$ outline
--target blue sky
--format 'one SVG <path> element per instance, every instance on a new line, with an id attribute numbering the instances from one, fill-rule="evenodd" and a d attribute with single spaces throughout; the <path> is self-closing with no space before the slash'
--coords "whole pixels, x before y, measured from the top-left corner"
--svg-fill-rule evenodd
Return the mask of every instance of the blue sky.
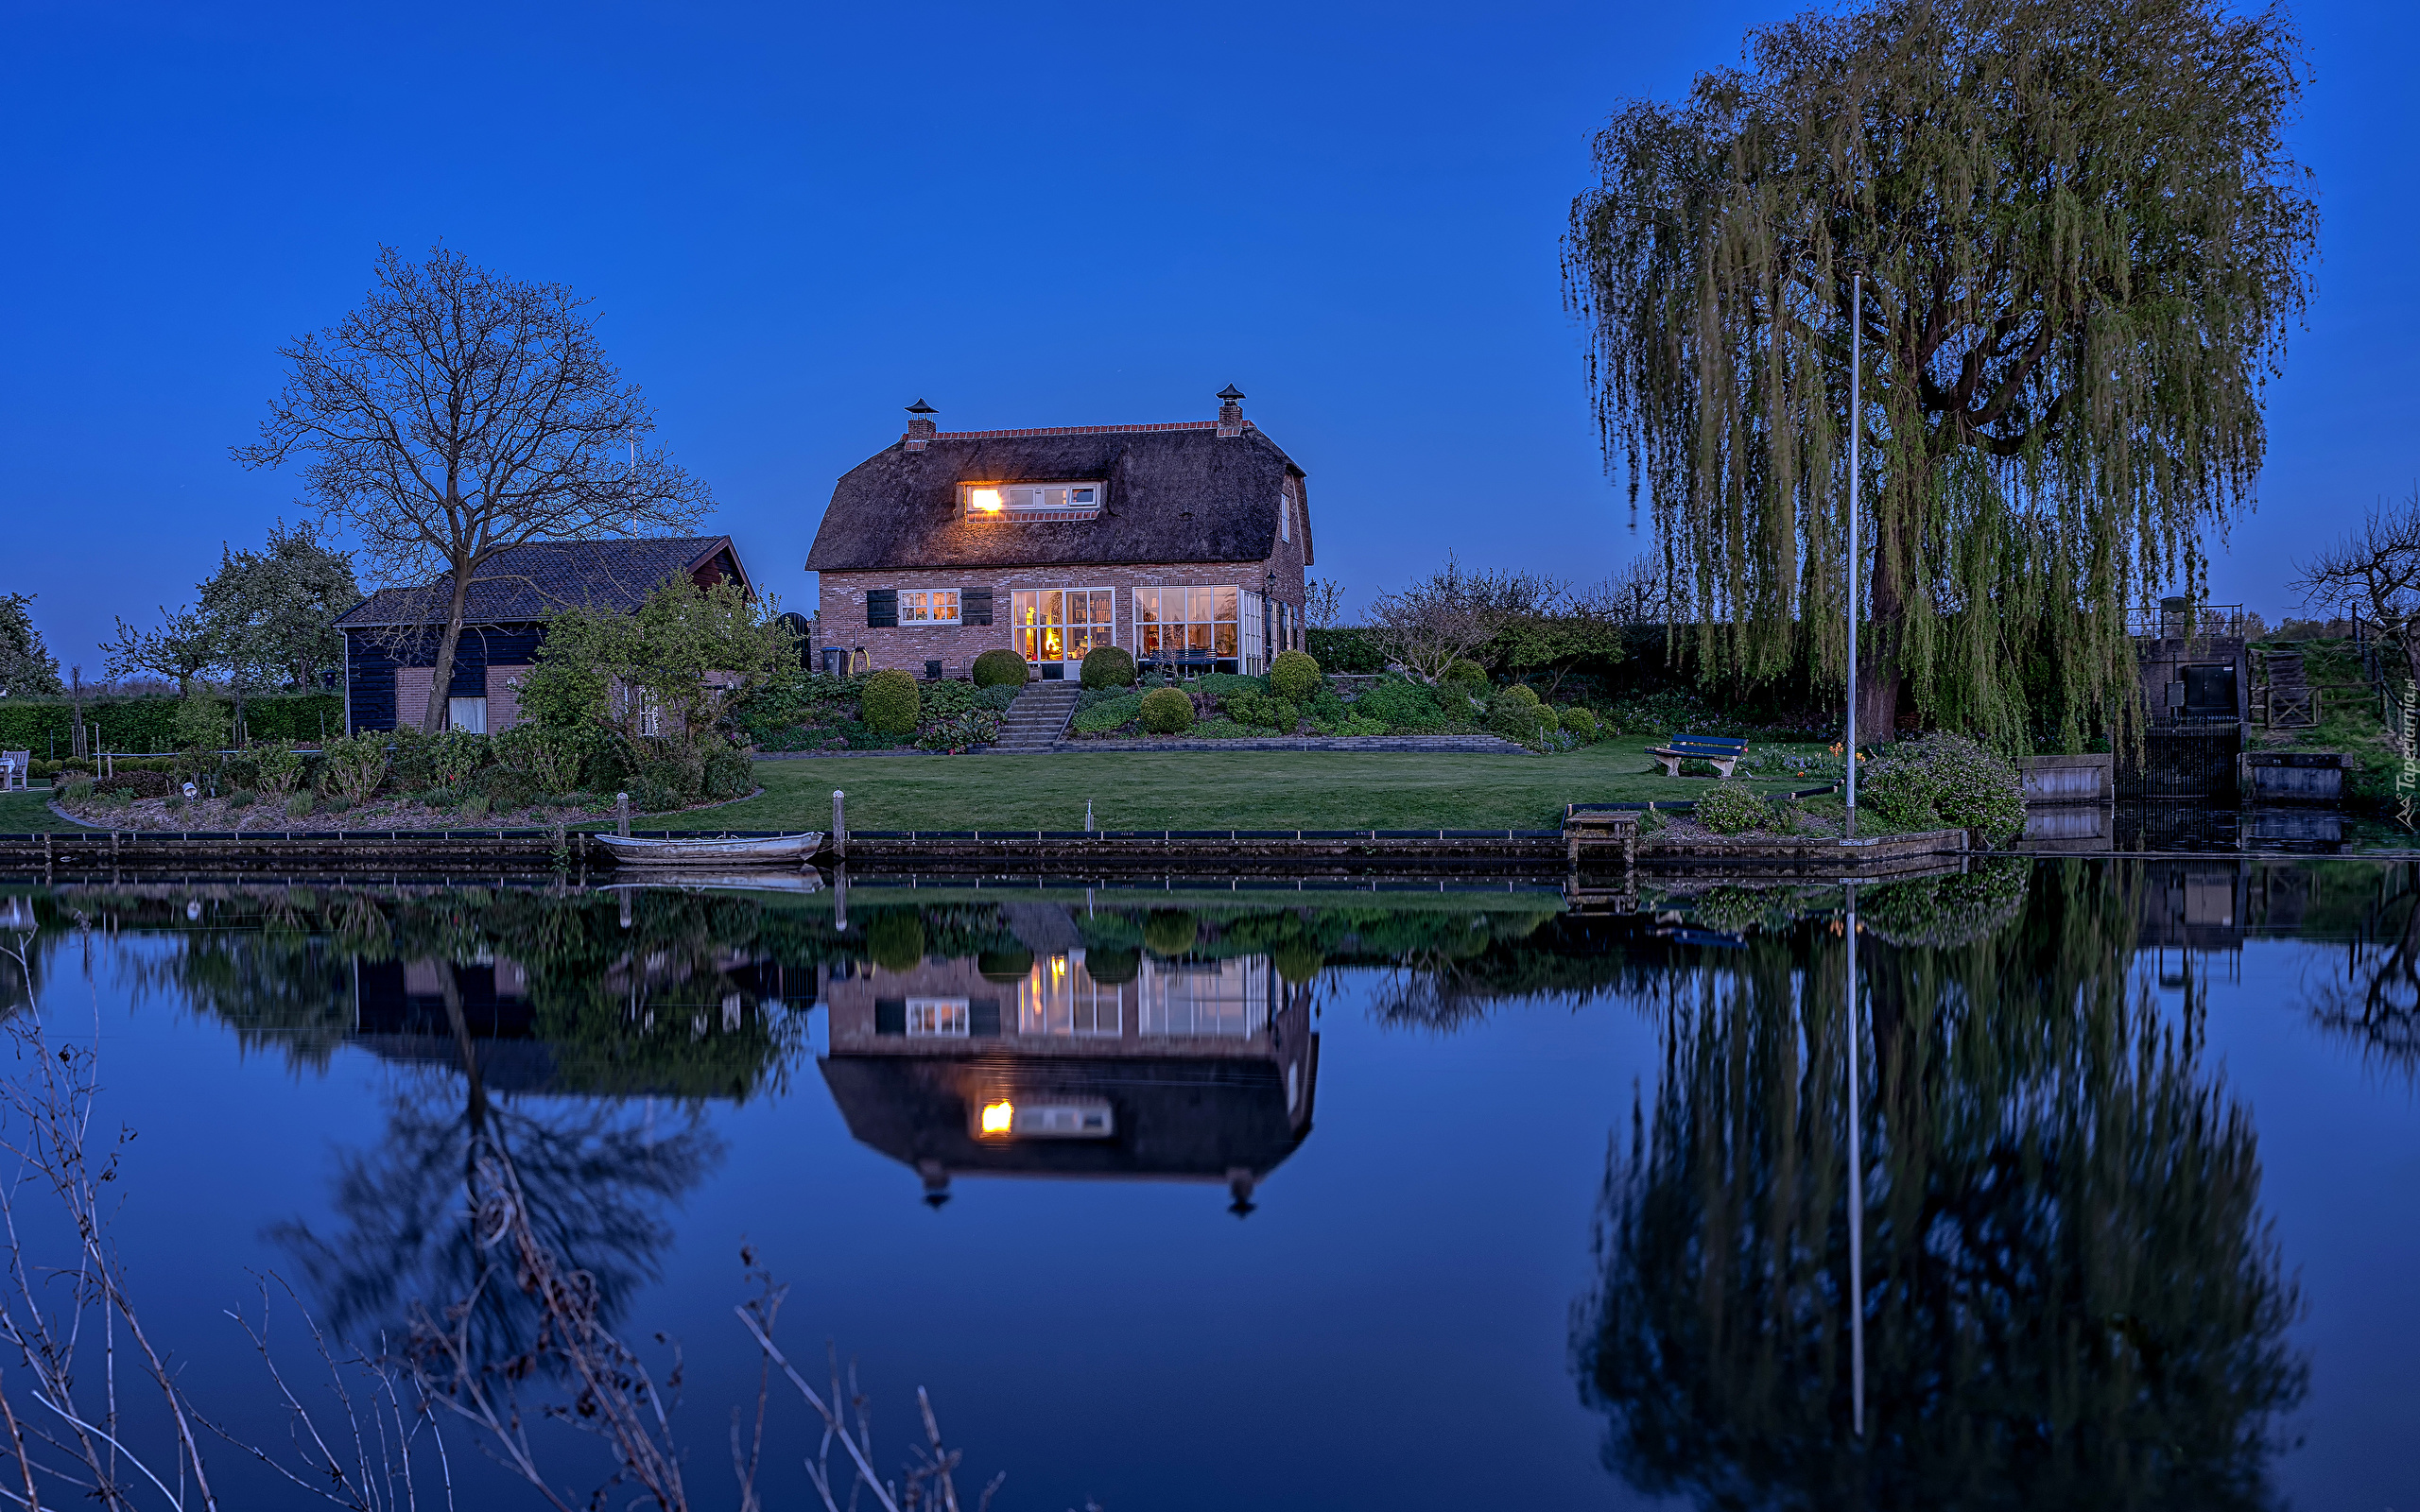
<path id="1" fill-rule="evenodd" d="M 96 676 L 112 613 L 146 619 L 297 504 L 293 477 L 242 472 L 229 459 L 279 384 L 278 345 L 336 319 L 363 293 L 380 242 L 420 251 L 440 238 L 479 262 L 592 296 L 612 352 L 658 406 L 663 441 L 709 482 L 758 579 L 803 605 L 804 554 L 835 476 L 896 437 L 908 401 L 928 398 L 948 428 L 1208 419 L 1224 383 L 1310 472 L 1320 566 L 1360 599 L 1456 552 L 1466 561 L 1596 580 L 1641 547 L 1589 423 L 1580 336 L 1562 307 L 1557 243 L 1597 126 L 1625 96 L 1673 94 L 1792 5 L 956 7 L 89 5 L 18 3 L 0 66 L 7 232 L 0 252 L 0 590 L 29 591 L 55 652 Z M 2293 557 L 2420 475 L 2413 432 L 2412 85 L 2420 25 L 2404 6 L 2303 6 L 2315 78 L 2296 137 L 2325 214 L 2317 301 L 2272 397 L 2272 449 L 2258 513 L 2236 524 L 2214 595 L 2283 610 Z"/>

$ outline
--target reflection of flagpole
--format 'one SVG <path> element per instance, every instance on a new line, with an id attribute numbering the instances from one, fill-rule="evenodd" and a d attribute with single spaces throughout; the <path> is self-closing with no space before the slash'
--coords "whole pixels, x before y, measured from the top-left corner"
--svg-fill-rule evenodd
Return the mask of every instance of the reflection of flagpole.
<path id="1" fill-rule="evenodd" d="M 1858 1064 L 1860 1049 L 1856 885 L 1846 884 L 1846 962 L 1848 1131 L 1849 1283 L 1853 1386 L 1853 1431 L 1861 1440 L 1863 1433 L 1864 1361 L 1862 1315 L 1862 1177 Z"/>

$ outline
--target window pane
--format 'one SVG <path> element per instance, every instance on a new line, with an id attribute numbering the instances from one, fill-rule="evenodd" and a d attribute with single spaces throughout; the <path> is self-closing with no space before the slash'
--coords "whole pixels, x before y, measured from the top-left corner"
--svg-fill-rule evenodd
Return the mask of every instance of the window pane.
<path id="1" fill-rule="evenodd" d="M 1064 625 L 1065 621 L 1063 594 L 1058 591 L 1046 591 L 1038 594 L 1042 624 L 1052 626 Z"/>
<path id="2" fill-rule="evenodd" d="M 1237 589 L 1232 586 L 1222 586 L 1208 591 L 1215 596 L 1216 612 L 1214 618 L 1221 622 L 1234 623 L 1238 617 Z"/>
<path id="3" fill-rule="evenodd" d="M 1215 626 L 1216 639 L 1216 655 L 1224 658 L 1232 658 L 1237 654 L 1237 627 L 1233 621 L 1225 621 Z"/>
<path id="4" fill-rule="evenodd" d="M 1136 614 L 1138 625 L 1151 625 L 1160 621 L 1160 590 L 1152 587 L 1133 590 Z"/>
<path id="5" fill-rule="evenodd" d="M 1187 626 L 1187 644 L 1190 648 L 1200 650 L 1209 650 L 1211 645 L 1211 627 L 1208 624 L 1195 623 Z"/>

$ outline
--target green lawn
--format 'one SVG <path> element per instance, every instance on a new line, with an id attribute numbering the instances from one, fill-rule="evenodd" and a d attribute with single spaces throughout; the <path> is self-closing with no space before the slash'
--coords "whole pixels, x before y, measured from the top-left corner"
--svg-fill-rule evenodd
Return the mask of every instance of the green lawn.
<path id="1" fill-rule="evenodd" d="M 822 829 L 829 824 L 831 790 L 846 789 L 851 829 L 1081 829 L 1088 799 L 1098 827 L 1107 829 L 1559 828 L 1564 802 L 1693 799 L 1710 788 L 1706 779 L 1668 779 L 1643 754 L 1651 740 L 1634 736 L 1555 756 L 1238 751 L 767 761 L 754 768 L 766 793 L 746 802 L 641 822 L 647 828 Z M 1812 782 L 1758 782 L 1758 791 L 1778 791 Z M 1806 754 L 1821 747 L 1759 747 Z"/>
<path id="2" fill-rule="evenodd" d="M 0 795 L 0 833 L 22 833 L 72 831 L 82 828 L 54 815 L 46 808 L 51 794 L 46 787 Z"/>

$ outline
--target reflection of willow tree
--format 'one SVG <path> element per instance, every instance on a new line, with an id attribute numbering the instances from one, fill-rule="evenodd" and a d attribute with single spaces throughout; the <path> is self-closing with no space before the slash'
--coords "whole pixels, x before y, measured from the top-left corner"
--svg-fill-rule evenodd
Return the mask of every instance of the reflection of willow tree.
<path id="1" fill-rule="evenodd" d="M 1583 1395 L 1612 1417 L 1607 1461 L 1643 1489 L 1724 1505 L 2225 1506 L 2263 1504 L 2271 1422 L 2301 1399 L 2305 1372 L 2284 1339 L 2298 1304 L 2259 1212 L 2254 1129 L 2202 1062 L 2197 1016 L 2170 1024 L 2127 996 L 2134 907 L 2122 875 L 2066 866 L 2036 874 L 2023 917 L 1999 933 L 1957 948 L 1895 948 L 1870 935 L 1859 955 L 1872 1015 L 1865 1115 L 1867 1439 L 1860 1449 L 1849 1430 L 1842 943 L 1820 924 L 1758 939 L 1669 985 L 1664 1077 L 1629 1158 L 1609 1173 L 1600 1244 L 1605 1274 L 1574 1335 Z"/>

